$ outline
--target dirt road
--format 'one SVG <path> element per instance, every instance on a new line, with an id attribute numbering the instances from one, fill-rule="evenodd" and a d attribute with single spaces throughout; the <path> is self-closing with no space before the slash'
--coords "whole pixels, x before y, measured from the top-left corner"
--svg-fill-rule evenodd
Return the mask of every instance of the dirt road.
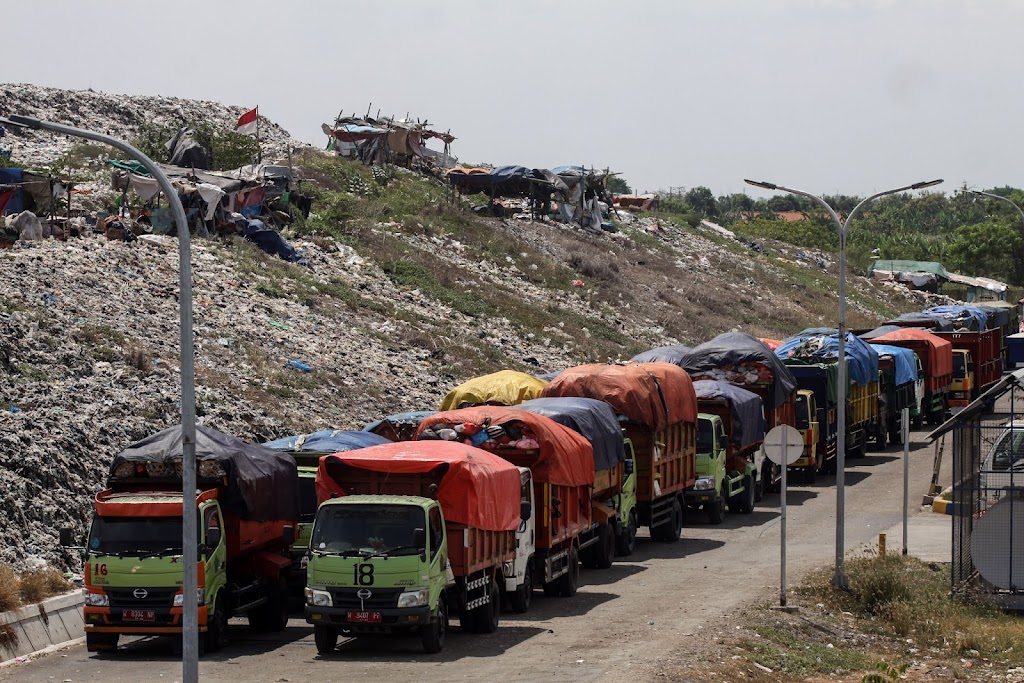
<path id="1" fill-rule="evenodd" d="M 504 615 L 497 635 L 462 635 L 455 627 L 442 654 L 427 656 L 420 653 L 418 639 L 396 638 L 344 642 L 332 657 L 318 656 L 310 629 L 299 616 L 283 634 L 252 636 L 241 621 L 231 629 L 232 642 L 224 651 L 200 661 L 201 680 L 212 683 L 242 681 L 402 681 L 415 680 L 624 681 L 653 680 L 662 663 L 722 616 L 777 589 L 779 577 L 779 528 L 778 495 L 767 496 L 752 515 L 728 515 L 724 524 L 710 527 L 698 513 L 690 516 L 681 543 L 661 544 L 642 539 L 635 554 L 606 570 L 584 570 L 582 590 L 572 599 L 549 598 L 538 592 L 528 615 Z M 26 664 L 0 669 L 0 682 L 103 681 L 107 683 L 181 680 L 180 662 L 171 655 L 166 641 L 139 640 L 104 658 L 88 654 L 82 645 Z M 866 459 L 847 461 L 846 548 L 853 549 L 900 521 L 902 505 L 902 467 L 900 450 L 891 447 L 887 453 L 870 453 Z M 834 477 L 820 477 L 814 486 L 793 485 L 789 495 L 788 558 L 790 583 L 811 568 L 830 564 L 834 558 L 835 496 Z M 911 512 L 915 514 L 932 472 L 932 448 L 923 444 L 924 431 L 916 434 L 911 455 Z M 948 455 L 942 482 L 949 480 Z"/>

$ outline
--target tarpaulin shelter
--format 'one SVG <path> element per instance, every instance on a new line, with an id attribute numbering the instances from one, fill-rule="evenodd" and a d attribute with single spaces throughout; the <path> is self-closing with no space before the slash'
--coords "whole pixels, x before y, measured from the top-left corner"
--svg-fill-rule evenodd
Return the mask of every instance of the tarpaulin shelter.
<path id="1" fill-rule="evenodd" d="M 947 272 L 941 263 L 935 262 L 903 260 L 879 259 L 874 261 L 870 269 L 872 279 L 884 281 L 888 280 L 902 283 L 912 289 L 924 290 L 936 293 L 940 291 L 943 284 L 951 279 L 951 274 Z"/>
<path id="2" fill-rule="evenodd" d="M 448 182 L 464 194 L 483 193 L 491 197 L 526 197 L 531 196 L 533 172 L 524 166 L 506 165 L 494 169 L 487 173 L 480 173 L 472 169 L 468 172 L 460 168 L 451 169 L 447 175 Z"/>
<path id="3" fill-rule="evenodd" d="M 755 444 L 764 440 L 766 424 L 762 399 L 756 394 L 727 382 L 712 380 L 699 380 L 692 383 L 698 400 L 705 400 L 723 398 L 729 401 L 732 420 L 732 430 L 729 435 L 730 441 L 740 448 Z"/>
<path id="4" fill-rule="evenodd" d="M 295 520 L 299 516 L 297 467 L 289 455 L 262 445 L 250 443 L 199 424 L 196 428 L 196 450 L 197 470 L 202 472 L 202 463 L 210 461 L 218 463 L 224 470 L 228 484 L 226 491 L 217 498 L 223 507 L 245 519 L 257 521 L 280 520 Z M 181 425 L 175 425 L 128 446 L 114 457 L 109 471 L 112 478 L 121 480 L 122 465 L 126 464 L 145 467 L 149 464 L 163 466 L 179 473 L 183 452 Z"/>
<path id="5" fill-rule="evenodd" d="M 776 356 L 781 359 L 798 361 L 803 364 L 829 363 L 838 360 L 839 334 L 816 336 L 792 337 L 784 341 L 775 351 Z M 878 354 L 873 347 L 858 337 L 848 332 L 845 341 L 844 351 L 848 364 L 850 381 L 861 386 L 878 381 Z"/>
<path id="6" fill-rule="evenodd" d="M 623 433 L 613 409 L 606 402 L 590 398 L 574 397 L 536 398 L 525 402 L 516 407 L 522 410 L 544 416 L 579 433 L 592 444 L 595 471 L 611 470 L 625 460 Z"/>
<path id="7" fill-rule="evenodd" d="M 440 410 L 452 410 L 473 405 L 488 404 L 511 406 L 539 396 L 546 382 L 530 374 L 509 370 L 504 370 L 470 379 L 454 388 L 445 396 L 440 405 Z"/>
<path id="8" fill-rule="evenodd" d="M 590 364 L 567 369 L 545 387 L 542 397 L 586 397 L 605 401 L 621 416 L 657 431 L 680 422 L 695 423 L 697 414 L 696 399 L 689 375 L 677 366 L 669 363 L 632 363 L 625 365 Z"/>
<path id="9" fill-rule="evenodd" d="M 705 379 L 722 380 L 742 386 L 767 386 L 769 390 L 766 408 L 773 409 L 783 406 L 797 389 L 796 379 L 772 350 L 757 338 L 743 332 L 727 332 L 695 347 L 678 364 L 694 379 Z"/>
<path id="10" fill-rule="evenodd" d="M 516 448 L 519 441 L 534 442 L 538 455 L 531 468 L 534 480 L 559 485 L 572 486 L 591 485 L 594 481 L 594 461 L 593 448 L 588 440 L 575 431 L 544 416 L 516 408 L 500 406 L 479 406 L 470 408 L 440 412 L 423 420 L 416 434 L 416 441 L 425 439 L 428 431 L 438 434 L 443 429 L 455 429 L 455 425 L 465 425 L 473 431 L 485 427 L 500 427 L 509 441 L 507 447 Z M 486 448 L 488 441 L 481 441 L 480 448 Z M 483 430 L 475 434 L 487 434 Z"/>
<path id="11" fill-rule="evenodd" d="M 520 474 L 517 468 L 494 454 L 458 443 L 443 441 L 411 442 L 407 441 L 370 447 L 350 452 L 326 455 L 321 458 L 316 479 L 318 499 L 322 502 L 333 497 L 346 495 L 343 485 L 346 467 L 376 472 L 402 474 L 442 474 L 436 497 L 443 509 L 446 521 L 485 530 L 506 531 L 519 529 L 520 520 Z"/>
<path id="12" fill-rule="evenodd" d="M 677 365 L 683 356 L 692 349 L 684 345 L 671 345 L 654 348 L 631 357 L 630 362 L 639 362 L 643 363 L 654 362 L 665 362 Z"/>

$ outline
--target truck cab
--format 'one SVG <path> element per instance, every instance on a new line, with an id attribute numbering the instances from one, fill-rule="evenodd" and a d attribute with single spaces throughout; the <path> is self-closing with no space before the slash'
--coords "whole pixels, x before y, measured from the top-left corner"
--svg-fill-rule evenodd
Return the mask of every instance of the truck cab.
<path id="1" fill-rule="evenodd" d="M 624 442 L 625 459 L 623 463 L 624 467 L 623 471 L 624 477 L 621 490 L 613 499 L 604 503 L 616 510 L 616 518 L 618 522 L 616 529 L 616 555 L 627 556 L 632 554 L 635 548 L 636 535 L 639 527 L 639 521 L 637 508 L 637 479 L 634 447 L 631 439 L 625 437 Z"/>
<path id="2" fill-rule="evenodd" d="M 801 456 L 791 467 L 805 469 L 809 468 L 820 469 L 820 464 L 818 458 L 818 447 L 820 431 L 820 424 L 818 420 L 818 411 L 814 391 L 803 389 L 797 391 L 795 402 L 795 426 L 801 433 L 803 437 L 804 448 Z"/>
<path id="3" fill-rule="evenodd" d="M 953 356 L 953 369 L 949 403 L 951 407 L 963 408 L 970 403 L 973 390 L 975 385 L 974 380 L 974 365 L 971 353 L 967 350 L 954 348 L 952 352 Z"/>
<path id="4" fill-rule="evenodd" d="M 726 477 L 727 437 L 723 421 L 719 416 L 705 413 L 698 413 L 696 447 L 696 467 L 697 479 L 693 486 L 685 491 L 684 496 L 689 507 L 704 509 L 712 523 L 722 523 L 727 496 L 724 490 L 724 481 Z"/>
<path id="5" fill-rule="evenodd" d="M 521 479 L 520 495 L 521 505 L 524 512 L 529 509 L 530 515 L 522 516 L 519 529 L 516 534 L 516 554 L 514 560 L 504 562 L 502 569 L 504 581 L 503 590 L 505 603 L 514 613 L 522 613 L 528 611 L 530 605 L 535 584 L 533 573 L 533 563 L 536 541 L 536 520 L 533 514 L 535 507 L 532 474 L 528 467 L 518 467 Z"/>
<path id="6" fill-rule="evenodd" d="M 318 510 L 311 533 L 307 577 L 305 617 L 313 625 L 318 651 L 334 650 L 339 633 L 357 635 L 422 630 L 442 613 L 446 622 L 445 591 L 455 583 L 449 567 L 446 525 L 440 505 L 434 500 L 417 496 L 353 495 L 325 501 Z"/>

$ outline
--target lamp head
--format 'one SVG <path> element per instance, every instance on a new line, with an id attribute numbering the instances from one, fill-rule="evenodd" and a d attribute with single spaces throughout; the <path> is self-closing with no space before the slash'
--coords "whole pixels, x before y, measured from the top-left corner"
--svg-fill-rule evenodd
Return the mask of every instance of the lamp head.
<path id="1" fill-rule="evenodd" d="M 918 190 L 933 187 L 945 181 L 942 179 L 935 179 L 935 180 L 919 182 L 914 184 L 909 187 L 913 190 Z"/>
<path id="2" fill-rule="evenodd" d="M 778 186 L 772 183 L 765 181 L 756 181 L 748 179 L 744 179 L 747 184 L 764 189 L 771 190 L 777 190 Z"/>

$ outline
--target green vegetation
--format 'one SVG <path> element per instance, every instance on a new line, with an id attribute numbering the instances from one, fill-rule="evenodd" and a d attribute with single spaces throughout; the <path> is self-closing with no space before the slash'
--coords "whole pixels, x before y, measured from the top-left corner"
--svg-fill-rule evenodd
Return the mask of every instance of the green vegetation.
<path id="1" fill-rule="evenodd" d="M 182 127 L 191 128 L 194 132 L 195 139 L 209 151 L 212 170 L 229 170 L 253 163 L 258 153 L 258 144 L 253 136 L 239 134 L 233 131 L 217 129 L 208 123 L 200 121 L 188 121 L 180 124 L 168 125 L 151 124 L 143 127 L 131 143 L 155 161 L 166 162 L 169 157 L 166 145 Z"/>
<path id="2" fill-rule="evenodd" d="M 831 647 L 811 625 L 775 625 L 763 624 L 755 627 L 758 639 L 742 638 L 737 643 L 738 649 L 746 659 L 776 671 L 799 676 L 808 676 L 814 674 L 848 673 L 868 669 L 876 660 L 868 653 L 856 648 Z"/>

